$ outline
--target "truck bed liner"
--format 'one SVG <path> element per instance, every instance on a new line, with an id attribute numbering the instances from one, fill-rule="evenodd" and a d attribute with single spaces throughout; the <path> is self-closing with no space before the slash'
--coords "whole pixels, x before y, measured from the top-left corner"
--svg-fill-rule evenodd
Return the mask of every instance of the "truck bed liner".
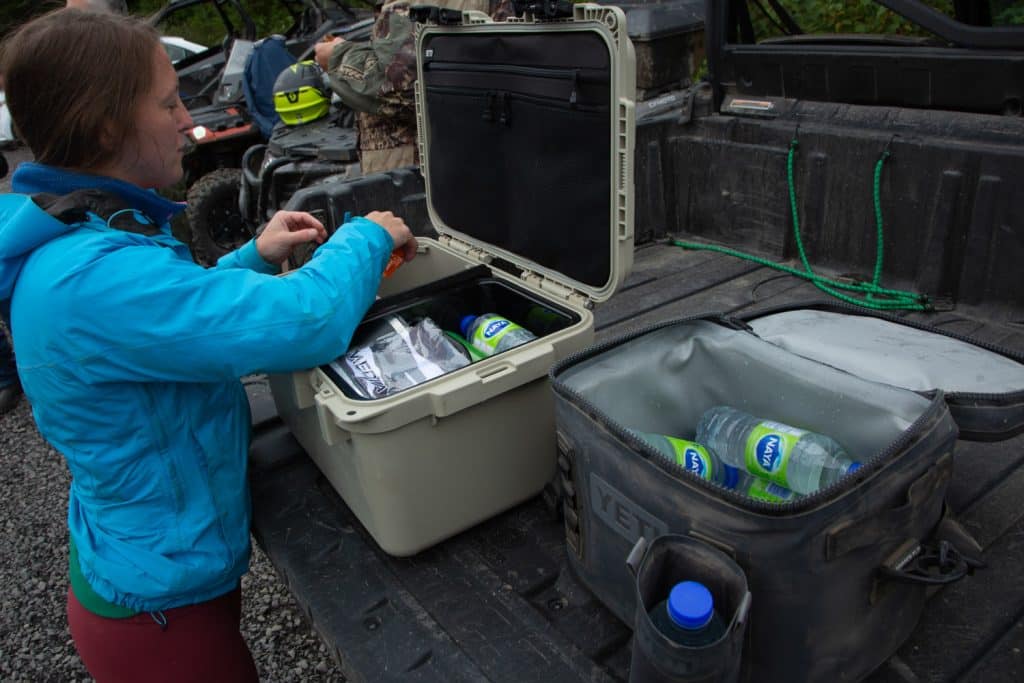
<path id="1" fill-rule="evenodd" d="M 631 632 L 574 579 L 566 564 L 562 524 L 548 495 L 539 496 L 412 558 L 392 558 L 381 551 L 277 418 L 266 382 L 255 380 L 247 383 L 255 426 L 251 474 L 254 505 L 254 534 L 349 679 L 373 681 L 619 681 L 628 679 Z M 1024 505 L 1024 435 L 999 443 L 958 443 L 949 501 L 960 520 L 982 544 L 987 568 L 932 595 L 913 637 L 868 680 L 874 683 L 925 681 L 1018 681 L 1024 679 Z M 762 266 L 715 253 L 687 251 L 658 242 L 638 248 L 632 273 L 618 293 L 595 311 L 598 342 L 656 321 L 708 312 L 746 313 L 778 306 L 826 299 L 811 283 Z M 908 316 L 1014 349 L 1024 349 L 1023 322 L 991 322 L 964 310 Z"/>

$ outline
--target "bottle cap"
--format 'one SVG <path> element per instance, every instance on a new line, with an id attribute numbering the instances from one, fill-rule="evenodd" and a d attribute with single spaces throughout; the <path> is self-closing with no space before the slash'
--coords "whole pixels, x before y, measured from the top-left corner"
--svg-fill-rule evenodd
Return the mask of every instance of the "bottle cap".
<path id="1" fill-rule="evenodd" d="M 852 473 L 861 467 L 861 463 L 855 461 L 850 464 L 846 471 L 846 474 Z"/>
<path id="2" fill-rule="evenodd" d="M 463 337 L 468 338 L 468 330 L 471 325 L 476 318 L 476 316 L 470 315 L 466 315 L 461 319 L 460 324 L 460 330 Z"/>
<path id="3" fill-rule="evenodd" d="M 703 584 L 693 581 L 684 581 L 676 584 L 671 590 L 667 604 L 669 615 L 673 622 L 685 629 L 694 630 L 701 628 L 707 624 L 711 619 L 714 607 L 713 598 L 710 592 Z"/>

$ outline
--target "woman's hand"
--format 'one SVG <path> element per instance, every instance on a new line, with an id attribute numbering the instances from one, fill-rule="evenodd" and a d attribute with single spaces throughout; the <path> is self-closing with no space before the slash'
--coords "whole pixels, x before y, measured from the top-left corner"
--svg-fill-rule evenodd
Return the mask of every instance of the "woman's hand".
<path id="1" fill-rule="evenodd" d="M 394 245 L 394 249 L 398 251 L 405 261 L 411 261 L 415 257 L 417 249 L 417 241 L 402 218 L 396 216 L 390 211 L 373 211 L 364 217 L 384 228 L 392 238 Z"/>
<path id="2" fill-rule="evenodd" d="M 326 240 L 327 233 L 322 223 L 309 213 L 294 211 L 277 211 L 256 239 L 256 249 L 266 263 L 280 264 L 288 258 L 296 245 L 314 241 L 320 244 Z"/>

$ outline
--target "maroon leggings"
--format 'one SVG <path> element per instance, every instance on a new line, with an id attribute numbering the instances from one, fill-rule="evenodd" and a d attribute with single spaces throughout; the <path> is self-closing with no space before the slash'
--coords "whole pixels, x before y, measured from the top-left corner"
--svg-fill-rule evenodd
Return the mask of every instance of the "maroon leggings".
<path id="1" fill-rule="evenodd" d="M 217 598 L 203 603 L 120 619 L 101 617 L 85 609 L 69 588 L 67 606 L 68 621 L 75 646 L 84 664 L 97 683 L 137 682 L 156 683 L 163 681 L 178 683 L 200 682 L 237 683 L 258 683 L 258 675 L 250 652 L 240 633 L 241 593 L 240 588 Z"/>

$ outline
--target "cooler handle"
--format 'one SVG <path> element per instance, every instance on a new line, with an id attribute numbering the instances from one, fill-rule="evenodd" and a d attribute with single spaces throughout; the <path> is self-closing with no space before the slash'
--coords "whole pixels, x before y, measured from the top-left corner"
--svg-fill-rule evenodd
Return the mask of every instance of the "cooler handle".
<path id="1" fill-rule="evenodd" d="M 943 585 L 955 582 L 972 572 L 974 568 L 983 566 L 983 562 L 962 554 L 953 544 L 946 540 L 940 540 L 925 543 L 917 546 L 895 567 L 884 565 L 879 568 L 879 573 L 882 577 L 904 583 L 912 583 L 930 585 Z"/>
<path id="2" fill-rule="evenodd" d="M 886 542 L 895 544 L 906 540 L 906 529 L 912 526 L 914 518 L 921 513 L 922 509 L 935 490 L 951 478 L 953 461 L 951 452 L 945 452 L 933 465 L 907 488 L 907 502 L 897 507 L 888 509 L 857 519 L 844 522 L 828 530 L 825 541 L 826 560 L 831 561 L 857 549 Z"/>
<path id="3" fill-rule="evenodd" d="M 315 404 L 315 395 L 319 388 L 320 383 L 317 378 L 315 369 L 309 371 L 300 371 L 291 373 L 291 381 L 295 395 L 296 409 L 301 410 L 313 407 Z"/>
<path id="4" fill-rule="evenodd" d="M 334 389 L 324 383 L 314 395 L 316 407 L 317 419 L 324 442 L 331 447 L 350 438 L 349 433 L 339 427 L 336 419 L 328 404 L 336 397 Z"/>

